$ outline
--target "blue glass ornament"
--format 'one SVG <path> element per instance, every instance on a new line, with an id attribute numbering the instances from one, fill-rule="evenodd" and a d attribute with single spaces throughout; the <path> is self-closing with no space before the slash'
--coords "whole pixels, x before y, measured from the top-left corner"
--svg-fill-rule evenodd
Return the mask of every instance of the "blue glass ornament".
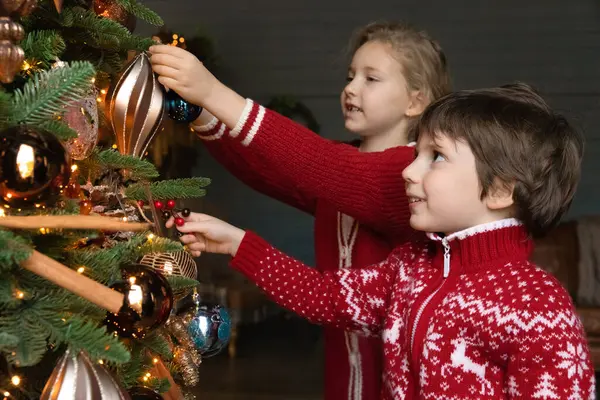
<path id="1" fill-rule="evenodd" d="M 201 107 L 190 103 L 181 98 L 175 91 L 171 90 L 165 94 L 165 106 L 168 116 L 174 121 L 182 123 L 190 123 L 197 119 L 202 111 Z"/>
<path id="2" fill-rule="evenodd" d="M 194 295 L 195 306 L 190 312 L 183 316 L 191 340 L 197 350 L 204 358 L 216 355 L 227 346 L 231 335 L 231 319 L 227 309 L 222 306 L 217 304 L 203 303 L 198 295 Z"/>

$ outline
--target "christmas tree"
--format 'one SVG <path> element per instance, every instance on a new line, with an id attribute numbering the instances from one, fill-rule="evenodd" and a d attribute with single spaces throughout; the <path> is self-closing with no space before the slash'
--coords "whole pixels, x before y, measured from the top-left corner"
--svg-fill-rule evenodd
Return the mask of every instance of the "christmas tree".
<path id="1" fill-rule="evenodd" d="M 69 363 L 81 363 L 79 370 L 90 369 L 95 377 L 107 372 L 124 392 L 146 387 L 164 393 L 176 383 L 198 381 L 193 375 L 199 361 L 178 319 L 165 323 L 173 306 L 173 300 L 181 299 L 197 285 L 194 263 L 178 242 L 163 237 L 160 225 L 165 218 L 185 216 L 188 210 L 178 210 L 175 200 L 202 196 L 209 179 L 197 178 L 157 181 L 158 170 L 142 156 L 160 127 L 164 103 L 144 54 L 153 40 L 132 34 L 137 18 L 158 26 L 163 25 L 160 16 L 134 0 L 43 0 L 0 0 L 0 190 L 0 394 L 12 399 L 38 399 L 66 384 L 64 374 L 57 373 L 60 364 L 68 370 Z M 104 129 L 115 133 L 117 143 L 106 149 L 98 148 L 98 135 Z"/>

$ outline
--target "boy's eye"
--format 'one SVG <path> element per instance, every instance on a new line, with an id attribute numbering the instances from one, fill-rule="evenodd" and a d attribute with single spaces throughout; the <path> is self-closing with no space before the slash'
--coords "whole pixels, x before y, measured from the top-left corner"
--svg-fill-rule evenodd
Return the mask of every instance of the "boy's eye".
<path id="1" fill-rule="evenodd" d="M 374 77 L 368 76 L 367 79 L 367 81 L 373 82 L 378 81 L 378 79 Z"/>
<path id="2" fill-rule="evenodd" d="M 346 78 L 346 82 L 350 82 L 355 78 L 352 76 L 348 75 Z"/>
<path id="3" fill-rule="evenodd" d="M 433 162 L 437 162 L 444 161 L 446 160 L 444 156 L 440 153 L 436 151 L 434 151 L 433 156 Z"/>

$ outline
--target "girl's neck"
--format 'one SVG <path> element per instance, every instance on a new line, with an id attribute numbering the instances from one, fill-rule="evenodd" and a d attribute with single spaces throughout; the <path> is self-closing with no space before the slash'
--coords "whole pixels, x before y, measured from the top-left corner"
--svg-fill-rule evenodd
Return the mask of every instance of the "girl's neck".
<path id="1" fill-rule="evenodd" d="M 377 152 L 387 150 L 387 149 L 399 146 L 406 146 L 408 143 L 407 133 L 399 134 L 397 130 L 392 130 L 387 132 L 376 134 L 372 136 L 366 136 L 362 137 L 362 141 L 359 148 L 360 152 Z M 406 132 L 405 128 L 403 131 Z"/>

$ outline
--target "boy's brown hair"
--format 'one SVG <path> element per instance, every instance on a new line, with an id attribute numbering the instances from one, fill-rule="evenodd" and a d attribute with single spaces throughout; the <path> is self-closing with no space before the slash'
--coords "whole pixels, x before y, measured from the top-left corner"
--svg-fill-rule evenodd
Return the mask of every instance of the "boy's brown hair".
<path id="1" fill-rule="evenodd" d="M 356 32 L 351 42 L 350 50 L 352 55 L 364 44 L 372 41 L 376 41 L 390 45 L 398 61 L 402 67 L 402 71 L 410 90 L 419 90 L 429 101 L 433 101 L 449 93 L 451 89 L 450 76 L 448 70 L 446 58 L 439 44 L 431 38 L 426 32 L 418 30 L 408 24 L 386 21 L 381 21 L 368 24 Z"/>
<path id="2" fill-rule="evenodd" d="M 462 140 L 468 144 L 474 155 L 483 198 L 499 183 L 513 187 L 513 199 L 515 203 L 515 217 L 523 222 L 531 235 L 540 237 L 557 224 L 572 202 L 580 176 L 584 144 L 582 136 L 569 123 L 565 117 L 553 111 L 539 94 L 531 87 L 521 82 L 495 88 L 459 91 L 446 96 L 431 104 L 423 114 L 417 126 L 417 134 L 445 135 L 455 140 Z"/>

